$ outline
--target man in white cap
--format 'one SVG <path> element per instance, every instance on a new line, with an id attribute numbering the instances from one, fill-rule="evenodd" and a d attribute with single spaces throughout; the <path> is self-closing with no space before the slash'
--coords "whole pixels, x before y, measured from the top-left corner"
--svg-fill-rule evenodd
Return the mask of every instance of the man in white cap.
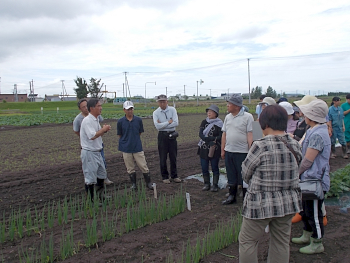
<path id="1" fill-rule="evenodd" d="M 177 112 L 174 107 L 168 106 L 168 100 L 166 95 L 162 94 L 157 97 L 157 101 L 159 106 L 153 113 L 153 118 L 154 124 L 158 132 L 158 149 L 160 160 L 160 165 L 161 175 L 164 183 L 168 184 L 171 182 L 180 183 L 181 181 L 177 174 L 177 165 L 176 161 L 177 155 L 177 147 L 176 134 L 174 137 L 175 128 L 179 125 Z M 169 153 L 170 165 L 170 173 L 171 179 L 169 179 L 169 173 L 167 167 L 167 157 Z"/>
<path id="2" fill-rule="evenodd" d="M 134 115 L 134 104 L 130 101 L 125 101 L 123 105 L 125 116 L 118 120 L 117 125 L 117 134 L 119 137 L 119 143 L 118 150 L 122 152 L 125 165 L 131 181 L 132 185 L 131 189 L 137 189 L 136 176 L 135 165 L 134 160 L 143 174 L 147 188 L 152 190 L 153 188 L 149 174 L 149 171 L 142 146 L 140 136 L 144 131 L 142 119 L 139 117 Z"/>
<path id="3" fill-rule="evenodd" d="M 243 100 L 242 96 L 238 94 L 233 94 L 227 101 L 227 110 L 229 113 L 225 118 L 222 130 L 221 156 L 225 161 L 228 182 L 229 190 L 229 197 L 221 203 L 224 205 L 232 204 L 236 202 L 236 197 L 238 185 L 242 185 L 242 164 L 246 156 L 253 141 L 252 124 L 254 120 L 252 115 L 244 111 L 243 104 Z M 246 191 L 246 188 L 243 188 L 243 195 Z"/>

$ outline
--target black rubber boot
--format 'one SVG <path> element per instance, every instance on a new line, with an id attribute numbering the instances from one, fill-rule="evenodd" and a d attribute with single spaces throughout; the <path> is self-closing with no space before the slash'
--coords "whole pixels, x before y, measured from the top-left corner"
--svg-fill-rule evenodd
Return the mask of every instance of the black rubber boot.
<path id="1" fill-rule="evenodd" d="M 342 145 L 342 155 L 344 159 L 348 159 L 347 150 L 347 149 L 346 145 Z"/>
<path id="2" fill-rule="evenodd" d="M 131 189 L 137 190 L 136 177 L 136 172 L 129 174 L 130 178 L 132 184 Z"/>
<path id="3" fill-rule="evenodd" d="M 213 174 L 213 184 L 211 188 L 211 192 L 218 192 L 218 188 L 219 174 Z"/>
<path id="4" fill-rule="evenodd" d="M 335 145 L 331 145 L 331 158 L 335 158 L 336 157 L 335 150 Z"/>
<path id="5" fill-rule="evenodd" d="M 148 189 L 153 190 L 153 186 L 151 182 L 151 180 L 149 174 L 150 173 L 143 173 L 144 178 L 146 185 Z"/>
<path id="6" fill-rule="evenodd" d="M 350 142 L 347 142 L 347 154 L 350 154 Z"/>
<path id="7" fill-rule="evenodd" d="M 203 186 L 202 191 L 206 191 L 210 190 L 210 175 L 208 174 L 203 174 L 204 184 L 204 188 Z"/>
<path id="8" fill-rule="evenodd" d="M 242 188 L 243 194 L 243 201 L 247 192 L 247 188 Z"/>
<path id="9" fill-rule="evenodd" d="M 92 203 L 94 199 L 94 186 L 93 184 L 89 185 L 85 184 L 85 189 L 88 196 L 90 196 Z"/>
<path id="10" fill-rule="evenodd" d="M 221 203 L 224 205 L 232 204 L 236 202 L 237 187 L 237 183 L 236 185 L 229 185 L 229 194 L 228 198 L 224 201 Z"/>
<path id="11" fill-rule="evenodd" d="M 102 202 L 104 201 L 104 191 L 105 193 L 104 184 L 104 179 L 101 179 L 97 178 L 97 185 L 96 183 L 95 188 L 96 194 L 97 196 L 101 203 Z"/>

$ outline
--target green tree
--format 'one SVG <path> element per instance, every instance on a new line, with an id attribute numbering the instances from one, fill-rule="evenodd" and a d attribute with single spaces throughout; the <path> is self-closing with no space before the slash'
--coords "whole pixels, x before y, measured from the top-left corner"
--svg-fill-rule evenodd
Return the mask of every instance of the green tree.
<path id="1" fill-rule="evenodd" d="M 100 83 L 101 79 L 98 80 L 94 78 L 91 78 L 90 80 L 90 84 L 88 86 L 88 90 L 92 98 L 102 98 L 103 93 L 99 96 L 100 91 L 103 84 L 101 85 Z"/>
<path id="2" fill-rule="evenodd" d="M 256 86 L 256 88 L 253 88 L 251 92 L 251 97 L 252 99 L 256 99 L 260 97 L 262 94 L 262 87 Z"/>
<path id="3" fill-rule="evenodd" d="M 278 97 L 277 96 L 277 94 L 275 90 L 270 86 L 269 85 L 266 92 L 266 96 L 274 98 Z"/>
<path id="4" fill-rule="evenodd" d="M 78 99 L 86 98 L 89 92 L 87 88 L 88 85 L 87 85 L 86 81 L 82 78 L 77 76 L 77 79 L 74 79 L 75 84 L 76 82 L 77 88 L 74 88 L 74 92 L 76 93 Z"/>

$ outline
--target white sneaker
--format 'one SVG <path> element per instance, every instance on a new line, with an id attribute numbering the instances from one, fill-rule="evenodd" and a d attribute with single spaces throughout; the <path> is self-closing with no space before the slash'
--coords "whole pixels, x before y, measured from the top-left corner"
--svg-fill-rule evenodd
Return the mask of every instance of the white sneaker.
<path id="1" fill-rule="evenodd" d="M 113 181 L 110 181 L 107 177 L 104 181 L 104 184 L 108 185 L 113 184 Z"/>

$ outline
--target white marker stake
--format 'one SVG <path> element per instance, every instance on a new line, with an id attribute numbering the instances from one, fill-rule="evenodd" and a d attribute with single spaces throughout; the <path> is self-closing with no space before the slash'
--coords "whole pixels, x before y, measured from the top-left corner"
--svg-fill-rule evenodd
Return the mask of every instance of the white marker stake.
<path id="1" fill-rule="evenodd" d="M 188 193 L 186 193 L 187 207 L 190 212 L 191 210 L 191 205 L 190 198 L 190 194 Z"/>
<path id="2" fill-rule="evenodd" d="M 154 184 L 151 186 L 153 186 L 154 194 L 154 198 L 157 199 L 157 192 L 156 187 L 156 183 L 152 183 Z"/>
<path id="3" fill-rule="evenodd" d="M 59 107 L 57 107 L 57 113 L 59 113 Z"/>
<path id="4" fill-rule="evenodd" d="M 43 107 L 41 107 L 41 114 L 43 114 Z"/>
<path id="5" fill-rule="evenodd" d="M 265 229 L 265 233 L 269 233 L 269 225 L 267 225 Z"/>

